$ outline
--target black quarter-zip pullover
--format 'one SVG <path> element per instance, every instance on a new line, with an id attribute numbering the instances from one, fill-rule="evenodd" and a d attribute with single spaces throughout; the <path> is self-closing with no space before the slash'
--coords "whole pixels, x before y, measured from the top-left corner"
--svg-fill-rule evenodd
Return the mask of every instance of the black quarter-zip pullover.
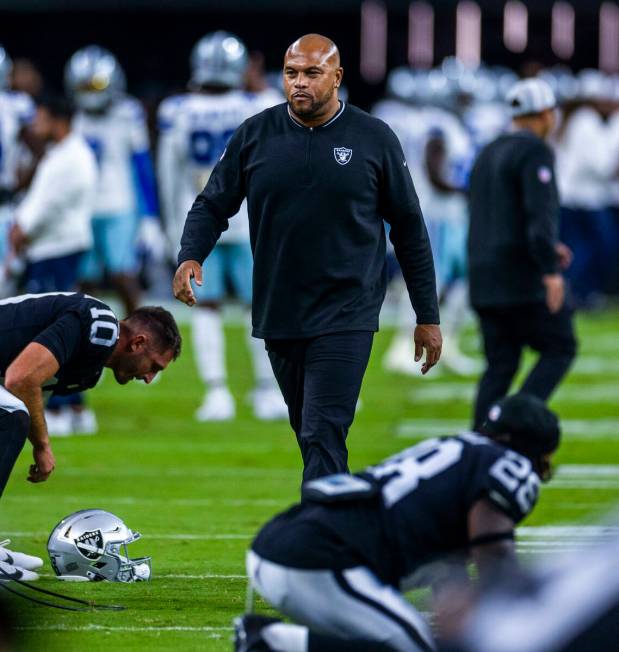
<path id="1" fill-rule="evenodd" d="M 254 336 L 262 338 L 307 338 L 331 332 L 378 329 L 378 316 L 386 288 L 384 219 L 391 225 L 390 236 L 403 271 L 418 323 L 439 323 L 433 260 L 428 237 L 413 183 L 398 139 L 386 124 L 353 106 L 342 104 L 336 116 L 319 127 L 308 128 L 293 119 L 285 102 L 245 121 L 233 135 L 224 154 L 188 214 L 181 242 L 179 264 L 188 260 L 204 261 L 246 196 L 248 203 L 251 245 L 254 257 L 252 322 Z"/>

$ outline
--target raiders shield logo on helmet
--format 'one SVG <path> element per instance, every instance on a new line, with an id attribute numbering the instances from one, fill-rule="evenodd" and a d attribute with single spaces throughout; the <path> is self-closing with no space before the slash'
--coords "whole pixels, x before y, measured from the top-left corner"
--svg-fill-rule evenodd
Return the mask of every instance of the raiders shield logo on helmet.
<path id="1" fill-rule="evenodd" d="M 335 147 L 334 150 L 334 156 L 337 163 L 341 165 L 345 165 L 351 160 L 352 154 L 352 149 L 344 147 Z"/>
<path id="2" fill-rule="evenodd" d="M 80 553 L 89 560 L 97 560 L 104 554 L 103 543 L 103 537 L 100 530 L 85 532 L 75 540 L 75 544 Z"/>

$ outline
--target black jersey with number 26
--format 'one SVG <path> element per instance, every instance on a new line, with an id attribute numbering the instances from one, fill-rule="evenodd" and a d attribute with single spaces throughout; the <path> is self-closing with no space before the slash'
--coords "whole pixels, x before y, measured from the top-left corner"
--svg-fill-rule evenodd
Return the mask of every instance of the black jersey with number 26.
<path id="1" fill-rule="evenodd" d="M 58 361 L 59 369 L 54 379 L 45 385 L 45 389 L 61 395 L 85 390 L 94 386 L 100 378 L 104 366 L 117 344 L 119 333 L 118 319 L 106 304 L 92 297 L 78 293 L 48 293 L 23 295 L 0 300 L 0 376 L 4 376 L 8 367 L 28 344 L 35 342 L 47 348 Z"/>
<path id="2" fill-rule="evenodd" d="M 463 433 L 456 436 L 428 439 L 360 473 L 353 475 L 338 474 L 307 482 L 303 488 L 303 502 L 275 519 L 262 530 L 253 545 L 257 553 L 275 562 L 302 568 L 368 566 L 384 579 L 394 584 L 413 574 L 420 567 L 439 558 L 468 550 L 467 516 L 474 503 L 485 497 L 517 523 L 529 513 L 537 500 L 540 480 L 528 459 L 476 433 Z M 302 545 L 298 545 L 299 538 L 306 539 Z"/>

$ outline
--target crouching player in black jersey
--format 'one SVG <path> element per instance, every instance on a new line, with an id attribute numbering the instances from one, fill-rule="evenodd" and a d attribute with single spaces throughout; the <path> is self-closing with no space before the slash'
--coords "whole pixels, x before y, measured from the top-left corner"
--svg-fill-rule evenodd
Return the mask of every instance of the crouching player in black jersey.
<path id="1" fill-rule="evenodd" d="M 46 481 L 56 466 L 44 417 L 44 395 L 64 395 L 83 391 L 92 387 L 98 382 L 104 367 L 111 368 L 118 383 L 124 384 L 133 379 L 149 382 L 180 354 L 181 339 L 175 320 L 169 312 L 160 307 L 145 307 L 137 309 L 126 319 L 120 321 L 106 304 L 90 296 L 67 292 L 29 294 L 0 300 L 0 496 L 27 438 L 32 444 L 34 461 L 29 470 L 28 481 L 36 483 Z M 11 573 L 18 579 L 36 579 L 36 574 L 28 572 L 42 563 L 37 558 L 10 551 L 0 545 L 0 570 Z M 19 577 L 7 565 L 24 570 Z"/>
<path id="2" fill-rule="evenodd" d="M 550 477 L 550 457 L 559 445 L 560 433 L 557 417 L 537 398 L 521 394 L 504 399 L 492 408 L 480 434 L 473 432 L 426 440 L 356 475 L 337 474 L 314 480 L 303 485 L 302 502 L 270 521 L 257 536 L 246 559 L 251 585 L 272 605 L 299 624 L 289 624 L 255 615 L 247 615 L 235 621 L 236 652 L 369 652 L 380 651 L 415 652 L 435 649 L 431 631 L 422 617 L 399 592 L 417 584 L 422 567 L 458 556 L 473 560 L 482 579 L 495 571 L 498 565 L 515 564 L 514 528 L 532 509 L 537 500 L 539 484 Z"/>

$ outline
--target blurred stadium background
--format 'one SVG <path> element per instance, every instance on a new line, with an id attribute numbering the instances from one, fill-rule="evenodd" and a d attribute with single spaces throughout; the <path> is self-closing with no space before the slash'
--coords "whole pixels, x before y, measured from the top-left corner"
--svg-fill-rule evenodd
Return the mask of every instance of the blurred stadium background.
<path id="1" fill-rule="evenodd" d="M 135 553 L 153 554 L 154 582 L 128 586 L 104 584 L 70 586 L 75 595 L 125 603 L 130 610 L 119 614 L 65 614 L 17 602 L 18 648 L 26 650 L 144 650 L 229 650 L 230 619 L 244 608 L 244 551 L 258 525 L 296 498 L 301 464 L 288 424 L 257 422 L 244 400 L 251 388 L 251 368 L 237 311 L 232 310 L 226 324 L 231 389 L 239 404 L 237 419 L 225 424 L 197 424 L 191 416 L 201 401 L 202 388 L 194 367 L 188 326 L 184 326 L 185 354 L 155 386 L 136 385 L 120 392 L 109 375 L 90 397 L 101 427 L 99 436 L 53 440 L 59 467 L 48 484 L 33 487 L 24 481 L 30 454 L 24 451 L 1 503 L 0 536 L 10 536 L 21 550 L 42 555 L 48 533 L 61 517 L 79 508 L 102 507 L 118 514 L 145 536 Z M 611 105 L 616 123 L 619 103 L 619 3 L 589 0 L 427 1 L 330 0 L 305 2 L 221 0 L 0 0 L 0 42 L 15 61 L 27 59 L 39 70 L 46 86 L 61 90 L 65 63 L 77 49 L 94 42 L 113 51 L 126 72 L 129 92 L 140 99 L 147 110 L 155 148 L 157 107 L 162 98 L 185 89 L 190 49 L 206 33 L 222 28 L 238 35 L 252 52 L 262 52 L 267 70 L 276 73 L 286 47 L 300 34 L 315 31 L 332 37 L 341 50 L 349 101 L 368 110 L 386 94 L 389 71 L 404 66 L 423 71 L 439 66 L 446 57 L 457 57 L 466 73 L 492 67 L 494 78 L 513 73 L 527 76 L 549 68 L 570 101 L 592 80 L 586 102 Z M 520 550 L 525 554 L 549 555 L 598 540 L 610 531 L 598 522 L 619 500 L 619 457 L 616 452 L 619 429 L 619 314 L 614 297 L 618 286 L 619 255 L 609 254 L 612 272 L 604 281 L 603 293 L 577 318 L 581 348 L 576 366 L 551 403 L 565 422 L 565 441 L 560 452 L 557 478 L 543 492 L 539 506 L 521 531 Z M 393 333 L 394 306 L 388 303 L 362 392 L 362 406 L 350 434 L 351 465 L 356 468 L 376 460 L 415 439 L 467 427 L 476 374 L 455 375 L 446 369 L 423 380 L 385 372 L 381 362 Z M 609 174 L 605 207 L 614 210 L 609 239 L 619 233 L 619 194 L 612 191 L 618 179 Z M 461 347 L 470 358 L 480 358 L 475 326 L 471 321 L 461 336 Z M 157 301 L 171 301 L 165 272 L 156 287 Z M 619 160 L 619 136 L 597 135 Z M 583 70 L 603 72 L 581 76 L 581 86 L 569 82 Z M 188 309 L 175 308 L 181 322 L 188 324 Z M 41 586 L 56 587 L 49 568 Z M 600 123 L 605 128 L 613 114 L 611 109 Z M 424 595 L 413 598 L 424 608 Z"/>

